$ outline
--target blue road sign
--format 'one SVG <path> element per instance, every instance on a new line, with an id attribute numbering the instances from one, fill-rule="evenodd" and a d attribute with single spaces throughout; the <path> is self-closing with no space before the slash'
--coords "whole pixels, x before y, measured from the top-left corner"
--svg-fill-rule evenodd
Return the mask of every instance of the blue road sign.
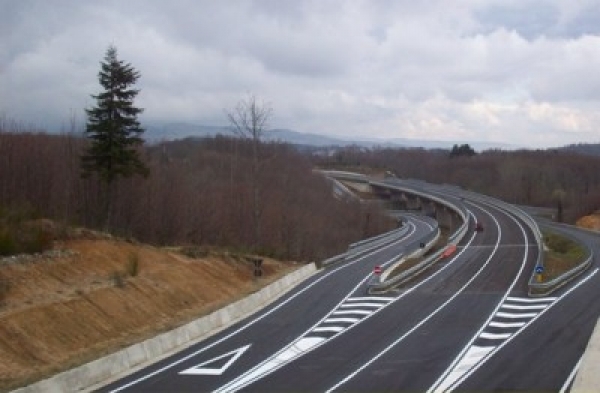
<path id="1" fill-rule="evenodd" d="M 538 275 L 539 274 L 543 273 L 544 269 L 544 267 L 542 266 L 536 266 L 535 271 Z"/>

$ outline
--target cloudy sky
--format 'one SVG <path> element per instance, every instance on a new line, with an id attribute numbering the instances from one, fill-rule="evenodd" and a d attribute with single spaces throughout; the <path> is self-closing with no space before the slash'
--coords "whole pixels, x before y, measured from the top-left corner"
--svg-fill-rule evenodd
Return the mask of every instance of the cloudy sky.
<path id="1" fill-rule="evenodd" d="M 478 141 L 502 142 L 532 147 L 547 147 L 579 142 L 600 143 L 600 0 L 363 0 L 218 0 L 0 0 L 0 116 L 53 129 L 68 123 L 73 116 L 85 122 L 83 109 L 95 104 L 90 95 L 101 91 L 97 79 L 99 64 L 110 44 L 117 46 L 119 57 L 140 70 L 138 106 L 146 108 L 141 121 L 174 121 L 210 125 L 227 125 L 224 112 L 250 93 L 269 103 L 273 110 L 270 127 L 346 137 L 411 138 L 459 142 Z"/>

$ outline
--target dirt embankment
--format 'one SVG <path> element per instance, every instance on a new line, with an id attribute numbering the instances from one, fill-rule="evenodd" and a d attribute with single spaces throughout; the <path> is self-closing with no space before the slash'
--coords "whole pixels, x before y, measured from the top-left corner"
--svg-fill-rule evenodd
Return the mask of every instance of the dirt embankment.
<path id="1" fill-rule="evenodd" d="M 587 216 L 585 216 L 579 219 L 576 223 L 576 225 L 583 228 L 595 230 L 600 231 L 600 212 Z"/>
<path id="2" fill-rule="evenodd" d="M 100 239 L 90 240 L 81 239 L 62 242 L 54 248 L 59 249 L 41 256 L 0 259 L 0 390 L 7 390 L 30 383 L 61 371 L 86 362 L 190 321 L 254 291 L 293 269 L 295 265 L 265 259 L 263 266 L 264 276 L 259 280 L 253 279 L 253 263 L 225 254 L 213 254 L 197 259 L 189 258 L 177 253 L 148 246 L 132 244 L 121 240 Z"/>

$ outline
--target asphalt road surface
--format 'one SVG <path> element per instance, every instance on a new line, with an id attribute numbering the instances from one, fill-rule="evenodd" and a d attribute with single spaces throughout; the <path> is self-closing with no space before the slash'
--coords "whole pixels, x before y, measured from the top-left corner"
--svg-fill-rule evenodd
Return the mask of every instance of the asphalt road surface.
<path id="1" fill-rule="evenodd" d="M 484 232 L 469 231 L 453 256 L 437 264 L 408 285 L 383 295 L 367 295 L 367 287 L 374 266 L 394 263 L 406 245 L 432 229 L 428 220 L 410 219 L 408 234 L 394 243 L 320 272 L 269 307 L 202 342 L 101 389 L 110 392 L 287 391 L 441 391 L 540 390 L 557 391 L 567 387 L 600 313 L 600 283 L 595 262 L 591 269 L 552 296 L 536 299 L 527 297 L 527 284 L 539 252 L 533 235 L 525 224 L 501 207 L 468 199 L 464 202 L 470 212 L 472 224 L 476 221 L 483 224 Z M 577 231 L 576 235 L 598 251 L 598 237 Z"/>

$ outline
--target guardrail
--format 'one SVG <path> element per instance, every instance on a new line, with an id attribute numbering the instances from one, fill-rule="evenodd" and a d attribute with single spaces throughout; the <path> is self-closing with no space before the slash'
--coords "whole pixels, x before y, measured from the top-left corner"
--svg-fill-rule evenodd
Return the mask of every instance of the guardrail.
<path id="1" fill-rule="evenodd" d="M 332 177 L 354 181 L 366 182 L 370 185 L 400 191 L 426 199 L 447 207 L 452 210 L 459 216 L 462 221 L 461 226 L 448 238 L 448 244 L 457 245 L 465 236 L 469 228 L 469 214 L 465 206 L 458 199 L 455 203 L 446 198 L 439 197 L 433 192 L 421 191 L 408 185 L 399 184 L 395 181 L 374 181 L 363 175 L 348 172 L 336 171 L 321 171 L 324 175 Z M 375 293 L 382 292 L 409 280 L 413 277 L 429 267 L 439 259 L 446 249 L 443 248 L 438 251 L 418 264 L 412 267 L 399 275 L 387 280 L 385 272 L 372 281 L 369 285 L 369 293 Z M 414 242 L 412 246 L 408 246 L 403 255 L 410 255 L 420 251 L 424 252 L 429 251 L 437 241 L 440 235 L 439 227 L 436 220 L 436 226 L 430 233 Z M 323 266 L 330 265 L 344 260 L 349 257 L 349 252 L 340 255 L 322 262 Z M 426 243 L 422 250 L 419 250 L 422 243 Z M 426 183 L 419 183 L 419 186 L 426 185 Z M 419 249 L 413 249 L 415 244 Z M 378 282 L 382 277 L 384 280 Z"/>
<path id="2" fill-rule="evenodd" d="M 418 264 L 397 275 L 390 278 L 384 272 L 380 277 L 375 275 L 368 285 L 368 294 L 378 294 L 383 293 L 400 285 L 410 280 L 437 262 L 445 249 L 441 249 L 429 257 L 425 259 Z M 416 257 L 429 251 L 438 240 L 440 235 L 439 227 L 423 238 L 416 244 L 425 243 L 425 247 L 421 248 L 419 244 L 417 248 L 413 246 L 411 251 L 406 251 L 405 255 L 401 256 L 399 261 L 395 264 L 386 269 L 386 272 L 390 272 L 403 263 L 409 257 Z"/>
<path id="3" fill-rule="evenodd" d="M 467 194 L 468 194 L 471 199 L 490 204 L 503 209 L 514 215 L 526 224 L 533 233 L 538 249 L 538 258 L 537 256 L 535 267 L 540 266 L 544 268 L 544 260 L 543 237 L 537 221 L 522 209 L 516 206 L 499 200 L 494 198 L 466 191 L 462 191 Z M 535 268 L 534 269 L 531 274 L 529 283 L 531 284 L 535 278 Z"/>
<path id="4" fill-rule="evenodd" d="M 440 204 L 449 208 L 456 212 L 464 222 L 468 222 L 468 213 L 465 206 L 460 203 L 454 203 L 445 198 L 441 198 L 433 193 L 418 190 L 407 185 L 398 184 L 396 181 L 369 181 L 369 184 L 385 188 L 401 191 L 414 195 L 422 197 Z"/>
<path id="5" fill-rule="evenodd" d="M 592 265 L 593 259 L 593 251 L 587 247 L 586 248 L 588 256 L 586 260 L 563 274 L 547 282 L 538 282 L 536 278 L 536 273 L 534 272 L 531 277 L 528 285 L 529 289 L 528 294 L 532 297 L 539 297 L 546 296 L 557 290 L 568 283 L 588 269 Z M 578 243 L 577 239 L 574 238 L 568 234 L 561 232 L 561 236 L 565 236 Z"/>
<path id="6" fill-rule="evenodd" d="M 334 264 L 345 261 L 346 259 L 359 257 L 378 248 L 394 242 L 405 236 L 409 229 L 407 225 L 382 234 L 353 243 L 349 246 L 347 251 L 316 264 L 320 268 L 327 267 Z"/>
<path id="7" fill-rule="evenodd" d="M 461 203 L 454 203 L 448 200 L 429 193 L 416 190 L 411 187 L 387 182 L 368 182 L 377 186 L 389 188 L 420 196 L 446 206 L 456 212 L 462 220 L 461 226 L 448 238 L 448 245 L 457 245 L 465 236 L 469 228 L 469 214 L 465 206 Z M 400 285 L 410 280 L 428 268 L 439 260 L 447 249 L 444 247 L 422 261 L 398 275 L 388 279 L 384 271 L 380 277 L 375 278 L 368 284 L 368 292 L 372 294 L 382 293 Z M 408 250 L 403 254 L 417 257 L 429 251 L 438 240 L 440 235 L 440 231 L 436 220 L 436 226 L 432 232 L 414 243 L 420 248 L 420 243 L 426 243 L 422 250 L 416 249 Z M 386 269 L 387 273 L 402 263 L 405 258 L 403 255 L 400 261 Z"/>

